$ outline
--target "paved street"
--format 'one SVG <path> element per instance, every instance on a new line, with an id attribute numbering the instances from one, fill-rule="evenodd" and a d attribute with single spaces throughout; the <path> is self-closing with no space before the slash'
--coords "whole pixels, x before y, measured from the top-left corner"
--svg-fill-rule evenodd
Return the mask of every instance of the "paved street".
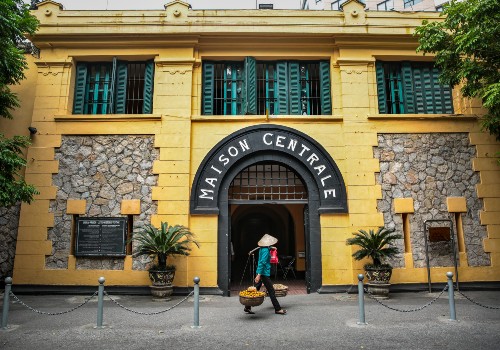
<path id="1" fill-rule="evenodd" d="M 459 349 L 498 349 L 500 340 L 500 310 L 487 309 L 476 305 L 458 295 L 456 301 L 457 322 L 450 321 L 449 306 L 446 292 L 434 303 L 421 311 L 405 313 L 390 310 L 367 298 L 366 305 L 366 319 L 368 325 L 358 325 L 358 303 L 356 294 L 328 294 L 290 295 L 280 299 L 282 306 L 288 310 L 287 316 L 274 315 L 270 300 L 265 300 L 264 304 L 255 308 L 256 315 L 246 315 L 237 297 L 203 296 L 200 302 L 200 329 L 193 329 L 193 298 L 188 299 L 168 312 L 153 316 L 140 315 L 126 311 L 106 298 L 104 304 L 104 328 L 96 330 L 97 302 L 95 298 L 77 310 L 57 316 L 42 315 L 33 312 L 16 302 L 11 302 L 8 323 L 9 329 L 0 331 L 0 349 L 6 349 L 160 349 L 250 349 Z M 34 308 L 47 312 L 59 312 L 73 308 L 85 301 L 85 296 L 53 295 L 19 295 L 20 299 Z M 111 296 L 130 309 L 146 312 L 161 311 L 179 302 L 184 297 L 176 296 L 169 303 L 153 302 L 149 296 Z M 429 303 L 439 293 L 393 293 L 385 303 L 390 307 L 404 309 L 413 309 Z M 483 304 L 500 307 L 500 291 L 469 291 L 464 294 Z"/>

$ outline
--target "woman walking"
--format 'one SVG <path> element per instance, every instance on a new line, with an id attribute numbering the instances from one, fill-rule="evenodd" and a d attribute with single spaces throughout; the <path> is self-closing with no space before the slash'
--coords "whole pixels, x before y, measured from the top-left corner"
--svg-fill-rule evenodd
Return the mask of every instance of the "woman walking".
<path id="1" fill-rule="evenodd" d="M 258 243 L 259 248 L 259 256 L 257 270 L 256 272 L 257 274 L 254 280 L 257 290 L 261 290 L 260 289 L 263 283 L 266 288 L 270 298 L 275 310 L 275 313 L 283 315 L 286 314 L 286 310 L 282 309 L 275 295 L 275 291 L 272 282 L 270 278 L 271 268 L 270 258 L 271 258 L 270 250 L 275 248 L 271 246 L 277 243 L 278 240 L 274 237 L 269 235 L 270 234 L 265 234 Z M 245 306 L 244 311 L 250 314 L 254 314 L 250 306 Z"/>

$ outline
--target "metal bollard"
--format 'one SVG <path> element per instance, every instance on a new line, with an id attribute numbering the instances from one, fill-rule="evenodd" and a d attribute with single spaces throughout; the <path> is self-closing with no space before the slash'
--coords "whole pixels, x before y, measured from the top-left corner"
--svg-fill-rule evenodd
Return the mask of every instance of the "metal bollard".
<path id="1" fill-rule="evenodd" d="M 97 324 L 97 328 L 102 328 L 103 320 L 103 304 L 104 286 L 105 278 L 101 276 L 98 280 L 99 284 L 98 289 L 98 303 Z"/>
<path id="2" fill-rule="evenodd" d="M 12 283 L 12 279 L 11 277 L 7 277 L 6 279 L 5 277 L 5 287 L 3 305 L 2 319 L 1 328 L 2 329 L 6 330 L 8 328 L 7 323 L 8 319 L 8 315 L 10 299 L 10 295 Z"/>
<path id="3" fill-rule="evenodd" d="M 356 323 L 359 325 L 366 325 L 365 319 L 364 298 L 364 287 L 363 283 L 364 275 L 362 274 L 358 274 L 358 293 L 359 313 L 359 321 Z"/>
<path id="4" fill-rule="evenodd" d="M 450 320 L 455 321 L 457 320 L 456 317 L 455 303 L 454 296 L 453 277 L 453 273 L 451 272 L 447 272 L 446 275 L 448 278 L 448 292 L 449 298 L 450 316 Z"/>
<path id="5" fill-rule="evenodd" d="M 201 328 L 199 324 L 199 286 L 200 278 L 195 276 L 194 281 L 194 323 L 192 327 L 193 328 Z"/>

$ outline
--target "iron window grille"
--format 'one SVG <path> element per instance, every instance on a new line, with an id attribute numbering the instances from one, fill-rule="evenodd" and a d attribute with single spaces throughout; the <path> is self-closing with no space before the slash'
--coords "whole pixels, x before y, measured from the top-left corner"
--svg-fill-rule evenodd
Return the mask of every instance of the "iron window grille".
<path id="1" fill-rule="evenodd" d="M 214 75 L 214 106 L 216 114 L 225 115 L 237 115 L 242 114 L 242 100 L 243 78 L 242 74 L 243 70 L 243 66 L 241 62 L 234 63 L 228 62 L 226 63 L 219 63 L 215 64 Z"/>
<path id="2" fill-rule="evenodd" d="M 396 114 L 436 114 L 445 113 L 449 114 L 453 113 L 452 91 L 449 85 L 444 85 L 440 84 L 439 79 L 440 70 L 434 66 L 432 62 L 388 62 L 376 61 L 377 86 L 379 113 Z"/>
<path id="3" fill-rule="evenodd" d="M 276 201 L 297 202 L 302 203 L 308 199 L 307 190 L 303 182 L 294 171 L 280 164 L 267 162 L 252 165 L 244 169 L 234 178 L 229 188 L 228 194 L 228 198 L 232 203 L 250 201 Z"/>
<path id="4" fill-rule="evenodd" d="M 273 115 L 323 115 L 331 114 L 332 106 L 331 98 L 330 65 L 329 61 L 295 61 L 257 62 L 253 57 L 248 57 L 242 62 L 203 62 L 202 103 L 203 115 L 242 115 L 246 114 Z"/>
<path id="5" fill-rule="evenodd" d="M 78 63 L 76 69 L 76 80 L 73 113 L 78 114 L 147 114 L 152 112 L 153 83 L 154 65 L 152 61 L 142 62 L 135 62 L 119 61 L 114 58 L 112 62 Z"/>

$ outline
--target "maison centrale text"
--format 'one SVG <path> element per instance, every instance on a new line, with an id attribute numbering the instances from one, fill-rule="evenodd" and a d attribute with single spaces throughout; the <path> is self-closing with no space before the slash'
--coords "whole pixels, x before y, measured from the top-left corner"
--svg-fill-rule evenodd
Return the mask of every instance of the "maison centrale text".
<path id="1" fill-rule="evenodd" d="M 226 171 L 236 162 L 240 159 L 255 152 L 262 151 L 274 151 L 280 153 L 284 152 L 301 161 L 309 170 L 314 176 L 320 190 L 321 195 L 326 199 L 331 199 L 336 198 L 336 188 L 339 184 L 337 177 L 328 162 L 316 147 L 296 137 L 296 135 L 289 135 L 279 132 L 257 132 L 234 139 L 222 147 L 208 163 L 202 176 L 202 181 L 199 182 L 199 191 L 198 195 L 201 200 L 212 200 L 217 199 L 218 187 Z"/>

